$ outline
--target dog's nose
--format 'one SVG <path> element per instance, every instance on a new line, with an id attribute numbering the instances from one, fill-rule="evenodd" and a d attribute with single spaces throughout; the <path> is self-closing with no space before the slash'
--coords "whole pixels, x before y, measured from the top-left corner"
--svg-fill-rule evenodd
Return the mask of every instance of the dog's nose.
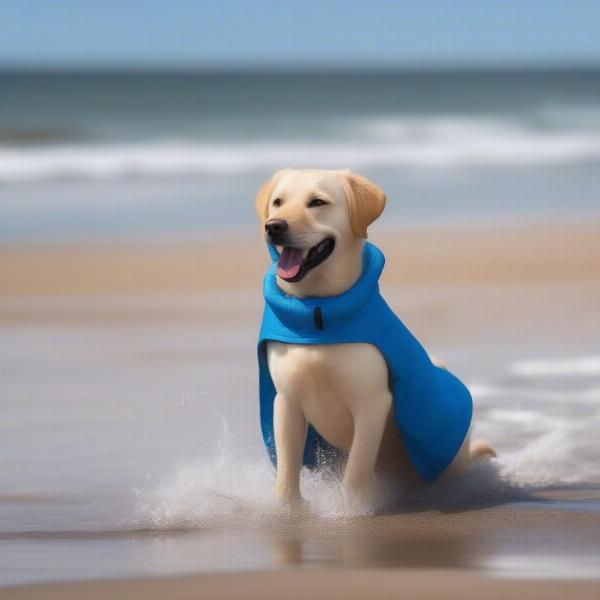
<path id="1" fill-rule="evenodd" d="M 265 229 L 267 234 L 271 236 L 275 236 L 283 234 L 288 228 L 288 222 L 282 219 L 273 219 L 265 223 Z"/>

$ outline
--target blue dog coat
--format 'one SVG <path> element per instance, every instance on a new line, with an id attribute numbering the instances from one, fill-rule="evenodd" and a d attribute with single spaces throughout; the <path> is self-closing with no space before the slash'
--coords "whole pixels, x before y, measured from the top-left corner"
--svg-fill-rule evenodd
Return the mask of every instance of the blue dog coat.
<path id="1" fill-rule="evenodd" d="M 276 250 L 268 246 L 274 262 L 264 279 L 265 305 L 258 346 L 261 430 L 266 448 L 272 461 L 277 464 L 273 425 L 273 408 L 276 391 L 268 369 L 265 344 L 268 340 L 297 344 L 369 343 L 377 347 L 384 357 L 388 366 L 393 397 L 393 416 L 412 464 L 419 475 L 426 481 L 432 481 L 449 466 L 463 442 L 470 426 L 472 411 L 472 401 L 468 389 L 451 373 L 434 365 L 421 345 L 387 305 L 380 293 L 378 283 L 385 261 L 382 251 L 366 241 L 363 256 L 362 276 L 350 289 L 338 296 L 319 298 L 314 297 L 301 299 L 285 295 L 276 282 L 275 263 L 278 257 Z M 315 466 L 319 458 L 335 451 L 311 425 L 308 432 L 303 459 L 304 466 Z"/>

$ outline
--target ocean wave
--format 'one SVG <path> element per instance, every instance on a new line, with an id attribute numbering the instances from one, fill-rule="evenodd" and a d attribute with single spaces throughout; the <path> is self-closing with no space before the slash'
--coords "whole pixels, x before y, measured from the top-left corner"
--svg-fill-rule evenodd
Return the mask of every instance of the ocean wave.
<path id="1" fill-rule="evenodd" d="M 158 141 L 141 143 L 88 144 L 0 145 L 0 182 L 12 183 L 42 180 L 77 178 L 88 179 L 117 179 L 131 177 L 156 177 L 260 173 L 285 166 L 315 166 L 325 168 L 407 168 L 446 169 L 472 167 L 555 165 L 600 160 L 600 131 L 540 130 L 515 122 L 480 119 L 435 118 L 419 119 L 391 117 L 360 119 L 344 124 L 343 131 L 333 134 L 330 139 L 313 142 L 298 138 L 272 141 L 245 139 L 230 142 Z"/>

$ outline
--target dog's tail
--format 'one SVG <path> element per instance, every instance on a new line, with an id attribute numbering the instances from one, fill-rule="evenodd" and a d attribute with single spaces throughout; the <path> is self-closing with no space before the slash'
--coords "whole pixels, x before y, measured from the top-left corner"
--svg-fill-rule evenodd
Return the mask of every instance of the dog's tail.
<path id="1" fill-rule="evenodd" d="M 492 446 L 487 442 L 483 440 L 471 440 L 469 444 L 469 453 L 468 451 L 469 460 L 472 461 L 482 458 L 490 459 L 497 456 L 496 452 Z"/>

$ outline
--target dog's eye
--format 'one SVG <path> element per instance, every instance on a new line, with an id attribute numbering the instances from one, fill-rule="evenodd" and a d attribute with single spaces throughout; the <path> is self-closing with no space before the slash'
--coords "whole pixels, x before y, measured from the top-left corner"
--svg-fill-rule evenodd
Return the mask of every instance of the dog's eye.
<path id="1" fill-rule="evenodd" d="M 310 200 L 306 207 L 310 208 L 323 206 L 327 204 L 328 204 L 325 200 L 318 198 L 313 198 L 315 199 Z"/>
<path id="2" fill-rule="evenodd" d="M 281 199 L 277 198 L 273 200 L 272 205 L 276 207 L 277 207 L 281 206 L 282 202 Z"/>

